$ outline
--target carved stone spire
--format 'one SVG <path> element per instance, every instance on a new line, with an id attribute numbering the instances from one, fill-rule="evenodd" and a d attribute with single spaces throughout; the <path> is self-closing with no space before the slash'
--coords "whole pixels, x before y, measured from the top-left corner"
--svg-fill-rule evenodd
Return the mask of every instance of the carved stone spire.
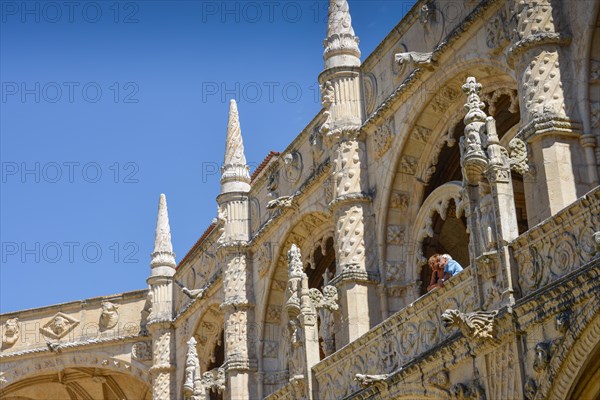
<path id="1" fill-rule="evenodd" d="M 151 268 L 166 267 L 170 267 L 174 269 L 176 267 L 175 256 L 172 245 L 168 214 L 166 198 L 165 194 L 161 194 L 159 202 L 154 250 L 151 256 Z"/>
<path id="2" fill-rule="evenodd" d="M 249 191 L 250 176 L 249 169 L 246 162 L 237 106 L 236 102 L 233 98 L 230 102 L 226 147 L 221 179 L 222 188 L 221 193 L 233 191 Z"/>
<path id="3" fill-rule="evenodd" d="M 324 42 L 325 51 L 324 49 L 325 69 L 338 66 L 360 66 L 360 60 L 359 39 L 355 34 L 352 25 L 350 12 L 347 0 L 330 0 L 329 5 L 329 16 L 327 30 L 327 36 Z"/>

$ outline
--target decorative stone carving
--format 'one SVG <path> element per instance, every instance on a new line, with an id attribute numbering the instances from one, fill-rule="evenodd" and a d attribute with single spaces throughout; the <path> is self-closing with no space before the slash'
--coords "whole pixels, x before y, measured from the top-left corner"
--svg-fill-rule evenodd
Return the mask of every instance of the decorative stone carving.
<path id="1" fill-rule="evenodd" d="M 107 301 L 101 303 L 102 310 L 99 322 L 101 330 L 106 330 L 114 328 L 118 324 L 119 318 L 119 314 L 118 310 L 120 305 Z"/>
<path id="2" fill-rule="evenodd" d="M 512 170 L 524 176 L 528 171 L 529 173 L 529 168 L 527 154 L 527 150 L 525 142 L 518 138 L 513 138 L 509 143 L 510 165 Z"/>
<path id="3" fill-rule="evenodd" d="M 324 110 L 323 115 L 324 121 L 319 130 L 320 133 L 324 135 L 329 133 L 331 130 L 331 108 L 335 100 L 335 94 L 334 87 L 331 81 L 327 81 L 321 85 L 321 102 Z"/>
<path id="4" fill-rule="evenodd" d="M 255 255 L 254 262 L 258 270 L 259 276 L 264 276 L 267 272 L 271 263 L 272 259 L 272 247 L 270 242 L 264 242 L 258 249 Z"/>
<path id="5" fill-rule="evenodd" d="M 468 111 L 464 119 L 465 129 L 465 136 L 460 138 L 461 156 L 463 163 L 463 168 L 466 173 L 467 182 L 478 183 L 487 165 L 487 158 L 483 150 L 480 133 L 485 123 L 486 115 L 483 111 L 485 104 L 480 101 L 479 95 L 482 87 L 473 77 L 469 77 L 462 90 L 468 95 L 465 107 Z"/>
<path id="6" fill-rule="evenodd" d="M 443 390 L 448 390 L 450 387 L 450 381 L 449 374 L 447 370 L 441 370 L 434 375 L 428 379 L 428 383 Z"/>
<path id="7" fill-rule="evenodd" d="M 278 197 L 277 192 L 277 190 L 279 186 L 279 170 L 274 167 L 271 167 L 268 175 L 266 187 L 271 197 Z"/>
<path id="8" fill-rule="evenodd" d="M 180 288 L 184 294 L 188 297 L 193 300 L 198 298 L 199 300 L 203 297 L 207 287 L 203 287 L 198 289 L 193 289 L 191 290 L 185 287 Z"/>
<path id="9" fill-rule="evenodd" d="M 408 193 L 400 192 L 392 192 L 390 200 L 390 207 L 396 209 L 400 211 L 406 211 L 408 210 L 409 200 L 409 195 Z"/>
<path id="10" fill-rule="evenodd" d="M 404 262 L 386 262 L 386 281 L 402 281 L 405 274 L 406 267 Z"/>
<path id="11" fill-rule="evenodd" d="M 388 378 L 390 374 L 380 374 L 376 375 L 360 374 L 355 374 L 354 380 L 358 382 L 363 387 L 368 387 L 378 383 L 383 382 Z"/>
<path id="12" fill-rule="evenodd" d="M 546 369 L 550 361 L 551 355 L 551 347 L 549 343 L 545 342 L 539 342 L 535 347 L 535 351 L 533 367 L 534 370 L 539 373 Z"/>
<path id="13" fill-rule="evenodd" d="M 412 138 L 423 143 L 428 143 L 432 133 L 432 129 L 427 128 L 423 126 L 417 125 L 415 125 L 412 135 Z"/>
<path id="14" fill-rule="evenodd" d="M 309 294 L 314 307 L 317 309 L 320 321 L 319 330 L 319 335 L 322 340 L 321 345 L 325 356 L 328 356 L 335 351 L 335 319 L 334 314 L 339 308 L 337 287 L 325 284 L 322 292 L 315 288 L 310 289 Z"/>
<path id="15" fill-rule="evenodd" d="M 596 60 L 590 60 L 590 79 L 591 83 L 600 83 L 600 61 Z"/>
<path id="16" fill-rule="evenodd" d="M 423 67 L 429 69 L 433 68 L 434 64 L 432 60 L 432 53 L 410 52 L 404 53 L 399 53 L 395 55 L 395 61 L 402 69 L 406 66 Z"/>
<path id="17" fill-rule="evenodd" d="M 374 151 L 376 158 L 380 158 L 388 151 L 391 146 L 393 140 L 392 137 L 392 131 L 391 129 L 392 123 L 387 123 L 378 127 L 373 135 Z"/>
<path id="18" fill-rule="evenodd" d="M 290 378 L 291 379 L 298 376 L 302 377 L 304 374 L 303 347 L 303 343 L 302 330 L 299 322 L 297 318 L 293 318 L 288 321 L 287 327 L 288 349 L 288 367 Z"/>
<path id="19" fill-rule="evenodd" d="M 2 343 L 2 348 L 7 348 L 12 346 L 19 340 L 20 330 L 18 322 L 18 318 L 11 318 L 6 321 L 3 328 Z"/>
<path id="20" fill-rule="evenodd" d="M 599 129 L 600 129 L 600 102 L 594 102 L 592 103 L 591 104 L 591 122 L 592 128 Z"/>
<path id="21" fill-rule="evenodd" d="M 376 104 L 377 92 L 378 88 L 377 83 L 377 79 L 373 73 L 368 72 L 363 75 L 363 82 L 364 96 L 366 108 L 366 113 L 370 114 L 374 111 Z"/>
<path id="22" fill-rule="evenodd" d="M 565 310 L 557 315 L 556 317 L 555 326 L 557 331 L 563 334 L 565 334 L 568 330 L 570 326 L 572 314 L 572 312 L 568 310 Z"/>
<path id="23" fill-rule="evenodd" d="M 275 341 L 266 341 L 264 342 L 263 351 L 263 356 L 269 358 L 278 358 L 279 356 L 279 342 Z"/>
<path id="24" fill-rule="evenodd" d="M 261 216 L 260 203 L 258 199 L 253 197 L 249 200 L 250 214 L 250 226 L 251 232 L 255 233 L 260 228 L 261 224 Z"/>
<path id="25" fill-rule="evenodd" d="M 303 166 L 302 156 L 300 152 L 294 151 L 286 154 L 282 158 L 284 163 L 284 167 L 283 172 L 287 183 L 293 184 L 297 182 L 300 178 L 302 174 Z"/>
<path id="26" fill-rule="evenodd" d="M 327 36 L 324 42 L 324 58 L 327 59 L 338 54 L 350 54 L 358 58 L 361 54 L 358 45 L 360 40 L 355 35 L 352 25 L 350 12 L 347 0 L 336 0 L 329 2 Z"/>
<path id="27" fill-rule="evenodd" d="M 387 243 L 394 245 L 401 245 L 404 243 L 405 231 L 405 227 L 397 225 L 389 225 L 387 229 Z"/>
<path id="28" fill-rule="evenodd" d="M 459 329 L 465 337 L 472 339 L 495 339 L 496 319 L 497 311 L 487 312 L 479 311 L 468 313 L 463 313 L 454 309 L 447 309 L 442 315 L 442 321 L 445 327 L 448 328 L 453 326 L 459 328 Z"/>
<path id="29" fill-rule="evenodd" d="M 486 400 L 485 392 L 481 386 L 476 382 L 474 382 L 468 385 L 461 383 L 456 384 L 452 387 L 451 392 L 452 398 L 458 400 Z"/>
<path id="30" fill-rule="evenodd" d="M 293 202 L 294 198 L 293 196 L 283 196 L 273 200 L 269 201 L 267 204 L 267 209 L 270 209 L 289 208 L 293 206 Z"/>
<path id="31" fill-rule="evenodd" d="M 534 400 L 537 390 L 537 385 L 534 379 L 530 378 L 528 378 L 525 384 L 524 391 L 524 395 L 526 400 Z"/>
<path id="32" fill-rule="evenodd" d="M 60 339 L 67 335 L 71 331 L 79 324 L 79 321 L 60 312 L 53 316 L 52 319 L 41 327 L 40 331 L 43 335 L 52 339 Z"/>
<path id="33" fill-rule="evenodd" d="M 401 157 L 400 164 L 400 172 L 411 175 L 413 175 L 416 173 L 416 169 L 418 164 L 418 162 L 417 158 L 411 156 L 405 155 Z"/>
<path id="34" fill-rule="evenodd" d="M 419 9 L 419 22 L 428 30 L 428 26 L 431 22 L 435 22 L 436 18 L 436 10 L 434 1 L 430 1 L 425 4 Z"/>
<path id="35" fill-rule="evenodd" d="M 486 26 L 486 43 L 489 48 L 492 49 L 493 53 L 497 53 L 510 42 L 510 24 L 506 12 L 506 8 L 503 8 L 493 16 Z"/>
<path id="36" fill-rule="evenodd" d="M 223 393 L 225 389 L 226 380 L 225 375 L 225 368 L 221 367 L 205 372 L 202 376 L 202 380 L 201 385 L 203 391 L 208 392 Z"/>
<path id="37" fill-rule="evenodd" d="M 150 361 L 152 358 L 152 346 L 151 342 L 141 341 L 133 344 L 132 349 L 132 358 L 141 361 Z"/>

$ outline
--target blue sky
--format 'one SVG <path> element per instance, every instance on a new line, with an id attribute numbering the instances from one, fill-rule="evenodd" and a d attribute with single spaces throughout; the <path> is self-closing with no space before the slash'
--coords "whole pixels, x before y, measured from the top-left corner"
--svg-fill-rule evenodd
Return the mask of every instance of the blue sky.
<path id="1" fill-rule="evenodd" d="M 215 198 L 219 190 L 219 176 L 216 172 L 223 160 L 229 98 L 237 98 L 247 159 L 253 169 L 270 150 L 283 150 L 320 109 L 316 79 L 323 68 L 322 43 L 326 31 L 327 1 L 90 1 L 60 2 L 0 1 L 0 94 L 1 220 L 0 313 L 145 288 L 153 242 L 157 204 L 160 192 L 167 194 L 173 241 L 177 260 L 181 259 L 216 215 Z M 354 24 L 364 59 L 411 8 L 413 1 L 349 0 Z"/>

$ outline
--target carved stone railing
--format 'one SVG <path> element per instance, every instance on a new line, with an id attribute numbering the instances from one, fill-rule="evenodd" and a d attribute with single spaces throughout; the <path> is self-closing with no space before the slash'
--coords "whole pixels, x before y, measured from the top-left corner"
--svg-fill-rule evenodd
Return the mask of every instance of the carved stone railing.
<path id="1" fill-rule="evenodd" d="M 445 329 L 441 317 L 445 309 L 457 309 L 465 311 L 474 311 L 476 300 L 473 293 L 474 284 L 471 269 L 467 268 L 448 281 L 443 289 L 437 289 L 423 296 L 362 336 L 319 363 L 313 369 L 318 385 L 318 393 L 327 393 L 329 398 L 343 398 L 361 389 L 359 383 L 354 380 L 356 374 L 389 374 L 447 339 L 455 329 Z"/>
<path id="2" fill-rule="evenodd" d="M 518 278 L 522 296 L 526 296 L 581 267 L 591 260 L 600 256 L 599 246 L 600 242 L 600 187 L 590 192 L 552 217 L 539 224 L 520 236 L 510 244 L 517 264 Z"/>

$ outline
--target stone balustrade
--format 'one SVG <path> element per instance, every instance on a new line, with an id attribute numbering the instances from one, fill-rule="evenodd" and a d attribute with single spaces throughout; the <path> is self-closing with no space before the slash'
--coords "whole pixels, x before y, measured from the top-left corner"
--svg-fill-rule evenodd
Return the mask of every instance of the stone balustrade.
<path id="1" fill-rule="evenodd" d="M 466 269 L 448 281 L 443 289 L 437 289 L 423 296 L 382 323 L 358 339 L 322 361 L 312 369 L 318 383 L 318 393 L 327 393 L 328 398 L 342 398 L 360 390 L 360 385 L 355 379 L 356 374 L 389 374 L 443 342 L 453 334 L 454 330 L 445 328 L 441 320 L 442 313 L 447 309 L 457 309 L 465 311 L 473 311 L 475 306 L 475 296 L 472 289 L 474 284 L 471 268 Z M 274 398 L 290 398 L 282 394 L 292 392 L 284 387 L 274 394 Z"/>
<path id="2" fill-rule="evenodd" d="M 517 264 L 518 278 L 522 296 L 526 296 L 576 270 L 600 255 L 600 188 L 596 188 L 552 217 L 540 223 L 520 236 L 510 244 Z"/>

